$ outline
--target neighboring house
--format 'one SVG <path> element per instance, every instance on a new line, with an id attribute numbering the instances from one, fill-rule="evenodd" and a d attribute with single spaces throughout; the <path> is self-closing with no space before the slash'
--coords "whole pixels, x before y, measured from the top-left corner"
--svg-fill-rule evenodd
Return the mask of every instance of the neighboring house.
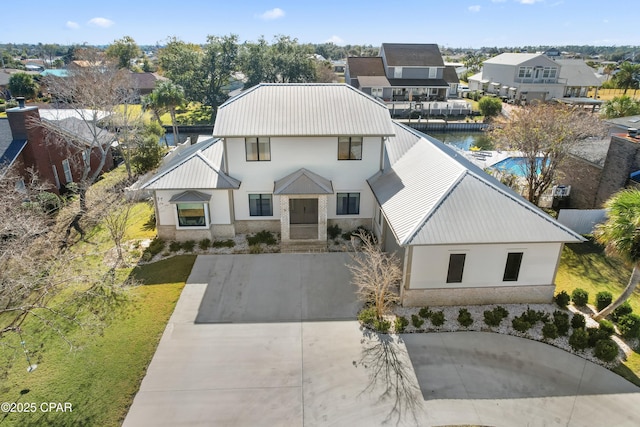
<path id="1" fill-rule="evenodd" d="M 470 91 L 479 91 L 500 97 L 508 101 L 519 103 L 523 102 L 544 101 L 563 97 L 566 84 L 566 80 L 560 78 L 560 64 L 543 54 L 515 53 L 504 53 L 484 61 L 481 72 L 469 78 L 468 82 Z"/>
<path id="2" fill-rule="evenodd" d="M 345 82 L 368 94 L 386 101 L 445 101 L 448 97 L 456 94 L 459 80 L 454 67 L 446 67 L 437 44 L 404 44 L 383 43 L 378 57 L 348 57 L 345 72 Z"/>
<path id="3" fill-rule="evenodd" d="M 55 110 L 47 110 L 48 119 L 41 118 L 38 108 L 34 106 L 24 106 L 24 100 L 19 100 L 20 106 L 7 110 L 7 119 L 0 121 L 0 167 L 11 167 L 18 171 L 19 175 L 27 180 L 29 168 L 35 170 L 42 181 L 50 184 L 52 192 L 59 193 L 71 182 L 78 182 L 82 175 L 83 158 L 87 155 L 86 151 L 74 150 L 59 140 L 43 126 L 38 124 L 43 120 L 47 120 L 62 131 L 74 137 L 79 141 L 90 140 L 91 136 L 86 126 L 80 119 L 67 115 L 56 117 Z M 99 164 L 99 155 L 95 149 L 90 153 L 92 170 L 96 169 Z M 114 167 L 110 148 L 102 171 L 106 171 Z M 104 134 L 105 144 L 108 148 L 115 139 L 112 134 Z"/>
<path id="4" fill-rule="evenodd" d="M 28 71 L 16 69 L 0 69 L 0 97 L 9 99 L 11 95 L 8 89 L 9 81 L 12 75 L 18 73 L 24 73 L 32 76 L 37 77 L 40 73 L 36 71 Z"/>
<path id="5" fill-rule="evenodd" d="M 148 95 L 154 90 L 158 82 L 168 80 L 167 78 L 160 75 L 156 73 L 147 72 L 137 73 L 132 72 L 130 76 L 132 83 L 132 88 L 137 91 L 140 96 Z"/>
<path id="6" fill-rule="evenodd" d="M 153 191 L 159 237 L 179 240 L 227 237 L 264 230 L 280 233 L 283 250 L 299 244 L 310 244 L 317 249 L 327 246 L 327 226 L 337 226 L 346 231 L 361 226 L 371 229 L 389 251 L 397 251 L 404 263 L 402 298 L 405 305 L 471 304 L 552 301 L 555 275 L 563 242 L 579 242 L 583 239 L 441 143 L 391 120 L 386 105 L 345 84 L 261 84 L 224 103 L 219 110 L 211 139 L 183 149 L 137 187 Z"/>
<path id="7" fill-rule="evenodd" d="M 578 59 L 556 59 L 555 62 L 560 65 L 560 71 L 559 78 L 565 85 L 563 97 L 580 97 L 587 98 L 590 88 L 599 88 L 602 84 L 601 80 L 597 77 L 595 71 L 582 60 Z"/>

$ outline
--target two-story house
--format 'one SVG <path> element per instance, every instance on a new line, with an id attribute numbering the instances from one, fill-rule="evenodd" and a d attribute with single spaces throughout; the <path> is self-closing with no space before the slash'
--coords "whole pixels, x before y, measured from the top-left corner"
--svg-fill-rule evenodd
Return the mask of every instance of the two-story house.
<path id="1" fill-rule="evenodd" d="M 347 66 L 345 70 L 345 81 L 349 84 L 372 96 L 388 101 L 442 101 L 457 94 L 458 77 L 454 67 L 446 67 L 437 44 L 405 44 L 383 43 L 378 57 L 347 57 Z"/>
<path id="2" fill-rule="evenodd" d="M 482 92 L 495 95 L 514 102 L 548 101 L 554 98 L 563 98 L 566 84 L 566 80 L 560 77 L 561 65 L 544 54 L 516 53 L 504 53 L 484 61 L 481 72 L 469 78 L 469 90 Z"/>
<path id="3" fill-rule="evenodd" d="M 305 242 L 327 246 L 327 227 L 337 225 L 346 231 L 361 225 L 373 231 L 388 251 L 396 251 L 403 261 L 403 301 L 406 305 L 526 302 L 548 302 L 552 300 L 556 270 L 563 243 L 583 240 L 577 235 L 441 143 L 393 121 L 385 104 L 346 84 L 261 84 L 221 104 L 211 139 L 186 147 L 138 187 L 153 191 L 159 237 L 181 240 L 226 237 L 269 229 L 280 234 L 283 245 Z"/>

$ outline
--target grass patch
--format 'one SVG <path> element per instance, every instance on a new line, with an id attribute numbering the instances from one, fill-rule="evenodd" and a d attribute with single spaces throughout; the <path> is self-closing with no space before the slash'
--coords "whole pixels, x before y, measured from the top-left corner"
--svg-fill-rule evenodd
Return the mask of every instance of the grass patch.
<path id="1" fill-rule="evenodd" d="M 85 344 L 74 350 L 46 330 L 30 330 L 29 325 L 25 325 L 25 341 L 31 349 L 40 348 L 37 358 L 38 368 L 31 373 L 26 373 L 26 359 L 17 357 L 0 389 L 3 401 L 16 402 L 70 402 L 73 406 L 73 413 L 0 414 L 0 422 L 4 426 L 53 425 L 60 426 L 94 425 L 107 426 L 120 426 L 144 375 L 193 264 L 196 256 L 182 256 L 136 268 L 135 275 L 142 282 L 152 286 L 140 286 L 132 290 L 131 299 L 123 313 L 107 325 L 100 336 L 83 337 L 83 330 L 76 331 L 72 336 Z M 13 347 L 20 348 L 14 336 Z M 0 351 L 10 351 L 8 347 Z"/>

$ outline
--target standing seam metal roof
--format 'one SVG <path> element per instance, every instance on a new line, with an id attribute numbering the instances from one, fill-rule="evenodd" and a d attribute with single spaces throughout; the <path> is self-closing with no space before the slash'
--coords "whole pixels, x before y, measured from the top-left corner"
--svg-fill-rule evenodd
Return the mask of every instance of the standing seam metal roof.
<path id="1" fill-rule="evenodd" d="M 342 135 L 389 136 L 394 132 L 387 106 L 347 84 L 260 84 L 229 100 L 220 106 L 214 127 L 213 136 L 218 137 L 295 136 L 338 136 Z"/>
<path id="2" fill-rule="evenodd" d="M 398 242 L 403 245 L 533 242 L 581 242 L 581 237 L 559 223 L 487 174 L 441 142 L 397 123 L 397 135 L 407 132 L 414 136 L 397 136 L 386 141 L 387 149 L 396 160 L 384 173 L 375 175 L 368 181 Z M 396 140 L 403 140 L 405 144 L 397 144 Z M 409 142 L 416 138 L 414 144 Z"/>

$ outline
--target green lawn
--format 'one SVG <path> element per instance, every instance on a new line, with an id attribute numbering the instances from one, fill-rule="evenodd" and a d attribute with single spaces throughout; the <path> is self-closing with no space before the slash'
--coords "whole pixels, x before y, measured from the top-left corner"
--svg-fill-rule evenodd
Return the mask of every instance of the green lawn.
<path id="1" fill-rule="evenodd" d="M 631 269 L 618 259 L 607 257 L 599 245 L 590 241 L 580 244 L 567 244 L 563 252 L 556 280 L 556 292 L 565 291 L 571 294 L 574 289 L 581 288 L 589 292 L 589 303 L 595 306 L 595 295 L 601 291 L 608 291 L 612 293 L 614 298 L 620 294 L 627 283 L 631 273 Z M 640 387 L 640 354 L 637 348 L 623 364 L 613 371 L 617 373 Z M 635 313 L 640 313 L 640 292 L 636 291 L 629 301 Z"/>

